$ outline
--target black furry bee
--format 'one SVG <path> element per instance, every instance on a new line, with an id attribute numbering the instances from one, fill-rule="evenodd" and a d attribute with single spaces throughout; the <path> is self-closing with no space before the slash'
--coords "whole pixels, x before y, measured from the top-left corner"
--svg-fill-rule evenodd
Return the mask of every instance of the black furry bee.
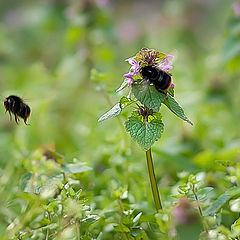
<path id="1" fill-rule="evenodd" d="M 157 66 L 149 65 L 150 66 L 145 66 L 141 68 L 141 74 L 143 78 L 144 79 L 149 80 L 149 82 L 153 84 L 156 88 L 158 91 L 162 92 L 167 90 L 171 87 L 172 79 L 171 75 L 168 73 L 159 69 Z"/>
<path id="2" fill-rule="evenodd" d="M 19 120 L 19 118 L 21 118 L 23 119 L 25 124 L 27 125 L 27 120 L 30 116 L 31 110 L 29 106 L 25 103 L 24 102 L 20 97 L 13 95 L 11 95 L 5 99 L 4 104 L 7 113 L 8 111 L 11 119 L 11 113 L 14 115 L 16 123 L 18 124 Z"/>

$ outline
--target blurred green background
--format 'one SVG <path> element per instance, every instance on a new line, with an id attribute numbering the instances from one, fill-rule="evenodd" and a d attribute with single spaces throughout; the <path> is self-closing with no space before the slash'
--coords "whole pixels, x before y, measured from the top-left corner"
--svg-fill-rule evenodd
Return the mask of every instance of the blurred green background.
<path id="1" fill-rule="evenodd" d="M 218 176 L 222 165 L 217 165 L 215 161 L 239 159 L 240 140 L 239 127 L 240 112 L 239 55 L 239 21 L 234 15 L 232 1 L 216 0 L 155 1 L 65 0 L 6 1 L 2 0 L 0 4 L 0 89 L 1 101 L 10 94 L 21 96 L 31 108 L 32 112 L 28 127 L 22 122 L 18 125 L 9 119 L 2 104 L 0 114 L 0 231 L 4 235 L 11 222 L 17 219 L 21 222 L 21 218 L 26 212 L 20 193 L 19 184 L 22 174 L 29 171 L 37 171 L 32 154 L 39 149 L 50 149 L 64 155 L 63 164 L 71 163 L 74 158 L 94 169 L 78 178 L 89 202 L 95 204 L 96 209 L 107 209 L 112 203 L 112 191 L 119 188 L 128 188 L 130 205 L 145 212 L 154 212 L 144 153 L 140 147 L 123 130 L 123 122 L 134 108 L 133 106 L 117 119 L 112 119 L 98 124 L 97 119 L 120 99 L 122 95 L 113 93 L 123 81 L 123 74 L 128 72 L 129 66 L 125 59 L 135 55 L 143 46 L 176 56 L 172 72 L 175 86 L 176 98 L 194 124 L 188 126 L 162 106 L 161 112 L 164 117 L 165 130 L 161 139 L 153 145 L 153 155 L 160 189 L 163 193 L 163 201 L 167 201 L 171 187 L 176 184 L 178 173 L 184 171 L 192 173 L 204 172 L 207 180 L 220 189 Z M 47 166 L 42 173 L 47 174 Z"/>

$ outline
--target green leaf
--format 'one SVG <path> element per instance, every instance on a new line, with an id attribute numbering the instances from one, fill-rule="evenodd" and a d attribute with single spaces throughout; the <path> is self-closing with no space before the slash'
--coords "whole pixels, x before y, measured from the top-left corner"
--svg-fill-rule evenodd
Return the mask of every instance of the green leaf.
<path id="1" fill-rule="evenodd" d="M 99 220 L 101 218 L 97 215 L 90 215 L 85 217 L 80 221 L 85 222 L 91 224 Z"/>
<path id="2" fill-rule="evenodd" d="M 142 235 L 143 231 L 143 229 L 142 228 L 138 226 L 139 227 L 135 227 L 131 228 L 131 235 L 136 238 L 137 236 Z"/>
<path id="3" fill-rule="evenodd" d="M 92 170 L 92 168 L 90 167 L 84 166 L 83 163 L 78 163 L 74 164 L 69 164 L 62 166 L 62 168 L 65 172 L 74 173 L 72 174 L 84 172 Z"/>
<path id="4" fill-rule="evenodd" d="M 232 224 L 231 229 L 239 235 L 240 233 L 240 218 L 239 218 Z"/>
<path id="5" fill-rule="evenodd" d="M 44 226 L 48 225 L 52 222 L 48 219 L 46 218 L 44 218 L 40 220 L 41 227 Z"/>
<path id="6" fill-rule="evenodd" d="M 168 98 L 165 99 L 164 103 L 172 112 L 183 120 L 188 122 L 189 124 L 193 125 L 193 124 L 187 117 L 184 112 L 182 108 L 177 102 L 171 95 L 168 95 Z"/>
<path id="7" fill-rule="evenodd" d="M 198 190 L 196 194 L 197 194 L 198 200 L 203 200 L 207 198 L 209 193 L 213 190 L 215 189 L 211 187 L 204 187 L 206 188 L 202 188 Z M 195 197 L 193 193 L 191 191 L 188 195 L 187 193 L 188 198 L 191 199 L 195 199 Z"/>
<path id="8" fill-rule="evenodd" d="M 133 223 L 137 224 L 138 223 L 140 218 L 141 218 L 142 212 L 141 212 L 135 216 L 133 220 Z"/>
<path id="9" fill-rule="evenodd" d="M 134 102 L 135 101 L 133 101 L 126 97 L 122 97 L 120 100 L 120 103 L 119 101 L 121 109 L 124 109 L 125 108 Z"/>
<path id="10" fill-rule="evenodd" d="M 101 116 L 98 120 L 98 122 L 104 121 L 105 120 L 109 118 L 118 116 L 124 108 L 125 108 L 131 104 L 135 102 L 130 99 L 126 97 L 122 97 L 120 100 L 120 102 L 115 105 L 107 112 Z"/>
<path id="11" fill-rule="evenodd" d="M 121 112 L 122 108 L 121 110 L 121 106 L 120 103 L 118 103 L 115 105 L 108 111 L 99 118 L 98 121 L 99 122 L 103 121 L 109 118 L 118 116 Z"/>
<path id="12" fill-rule="evenodd" d="M 114 229 L 115 231 L 120 232 L 130 232 L 130 229 L 126 226 L 122 224 L 120 224 L 114 227 Z"/>
<path id="13" fill-rule="evenodd" d="M 140 117 L 132 116 L 125 122 L 125 127 L 127 132 L 128 131 L 133 139 L 146 150 L 148 150 L 153 144 L 156 140 L 160 138 L 163 131 L 164 126 L 161 120 L 155 119 L 154 119 L 150 122 L 143 123 L 139 118 Z"/>
<path id="14" fill-rule="evenodd" d="M 212 203 L 210 207 L 205 210 L 203 215 L 206 216 L 212 216 L 220 210 L 225 203 L 233 197 L 240 194 L 240 188 L 237 188 L 235 187 L 227 191 L 223 194 L 218 197 L 218 199 L 217 199 Z"/>
<path id="15" fill-rule="evenodd" d="M 168 92 L 173 98 L 174 96 L 174 85 L 172 88 L 171 86 Z"/>
<path id="16" fill-rule="evenodd" d="M 20 189 L 24 192 L 30 192 L 28 185 L 28 184 L 32 177 L 32 172 L 28 172 L 24 173 L 21 177 L 20 182 Z"/>
<path id="17" fill-rule="evenodd" d="M 93 81 L 93 82 L 98 84 L 99 83 L 105 82 L 103 81 L 106 79 L 106 75 L 102 73 L 101 73 L 95 69 L 91 69 L 90 76 L 91 81 Z"/>
<path id="18" fill-rule="evenodd" d="M 74 197 L 76 194 L 73 188 L 71 186 L 69 189 L 69 195 L 72 197 Z"/>
<path id="19" fill-rule="evenodd" d="M 127 87 L 128 83 L 129 83 L 129 79 L 125 78 L 121 85 L 116 91 L 116 92 L 120 92 L 122 90 L 126 87 Z"/>
<path id="20" fill-rule="evenodd" d="M 60 164 L 64 163 L 63 162 L 63 158 L 64 159 L 63 155 L 60 154 L 54 151 L 48 150 L 47 149 L 44 153 L 44 155 L 47 159 L 51 159 L 55 161 Z"/>
<path id="21" fill-rule="evenodd" d="M 132 85 L 132 91 L 134 95 L 141 103 L 145 105 L 149 108 L 152 109 L 156 112 L 158 112 L 160 108 L 161 104 L 166 98 L 166 96 L 162 93 L 158 92 L 155 87 L 156 86 L 150 85 L 147 82 L 143 81 L 144 82 Z"/>

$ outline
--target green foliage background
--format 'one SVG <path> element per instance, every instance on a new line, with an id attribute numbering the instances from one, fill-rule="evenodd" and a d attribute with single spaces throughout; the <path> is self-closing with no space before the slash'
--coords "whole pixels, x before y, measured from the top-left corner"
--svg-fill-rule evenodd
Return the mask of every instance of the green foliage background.
<path id="1" fill-rule="evenodd" d="M 201 205 L 207 216 L 205 220 L 213 236 L 220 236 L 232 239 L 239 234 L 238 215 L 240 208 L 232 208 L 232 199 L 238 200 L 239 192 L 234 190 L 234 186 L 239 187 L 240 170 L 239 163 L 240 138 L 239 129 L 240 114 L 239 109 L 240 98 L 239 69 L 240 20 L 234 16 L 231 1 L 220 0 L 208 1 L 117 1 L 67 1 L 62 0 L 16 1 L 0 1 L 0 78 L 1 100 L 11 94 L 23 97 L 33 110 L 29 120 L 30 126 L 25 126 L 22 122 L 18 125 L 10 121 L 2 103 L 0 114 L 0 233 L 1 239 L 185 239 L 188 232 L 194 233 L 195 228 L 174 234 L 170 234 L 175 225 L 170 216 L 176 201 L 177 188 L 181 185 L 186 184 L 189 174 L 196 174 L 200 188 L 213 187 L 211 194 L 201 200 Z M 165 130 L 160 140 L 153 145 L 153 155 L 159 187 L 165 211 L 155 215 L 144 152 L 125 131 L 122 124 L 129 114 L 135 108 L 133 103 L 120 117 L 97 124 L 97 119 L 123 96 L 115 93 L 123 79 L 122 75 L 128 71 L 129 65 L 123 60 L 136 54 L 143 47 L 149 47 L 176 56 L 172 73 L 174 81 L 176 98 L 195 126 L 185 123 L 171 114 L 165 106 L 161 108 Z M 218 198 L 230 188 L 229 195 Z M 215 208 L 209 208 L 217 198 Z M 181 193 L 187 196 L 187 190 Z"/>

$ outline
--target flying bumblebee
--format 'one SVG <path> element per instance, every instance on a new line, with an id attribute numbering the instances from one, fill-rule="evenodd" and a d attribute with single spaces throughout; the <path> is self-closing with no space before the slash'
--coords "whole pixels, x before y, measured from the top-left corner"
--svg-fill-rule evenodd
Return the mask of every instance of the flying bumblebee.
<path id="1" fill-rule="evenodd" d="M 27 120 L 30 116 L 31 110 L 29 106 L 19 97 L 14 95 L 10 95 L 10 96 L 6 98 L 4 102 L 4 106 L 6 110 L 6 112 L 9 112 L 10 118 L 11 120 L 11 114 L 13 114 L 15 118 L 15 121 L 18 125 L 19 119 L 20 118 L 22 118 L 23 119 L 25 124 L 28 125 L 27 122 Z"/>
<path id="2" fill-rule="evenodd" d="M 141 68 L 141 71 L 140 71 L 143 78 L 143 79 L 147 80 L 154 85 L 156 89 L 160 92 L 163 92 L 169 90 L 170 86 L 171 88 L 172 79 L 171 75 L 168 73 L 164 71 L 163 71 L 156 66 L 152 65 L 148 65 Z"/>

